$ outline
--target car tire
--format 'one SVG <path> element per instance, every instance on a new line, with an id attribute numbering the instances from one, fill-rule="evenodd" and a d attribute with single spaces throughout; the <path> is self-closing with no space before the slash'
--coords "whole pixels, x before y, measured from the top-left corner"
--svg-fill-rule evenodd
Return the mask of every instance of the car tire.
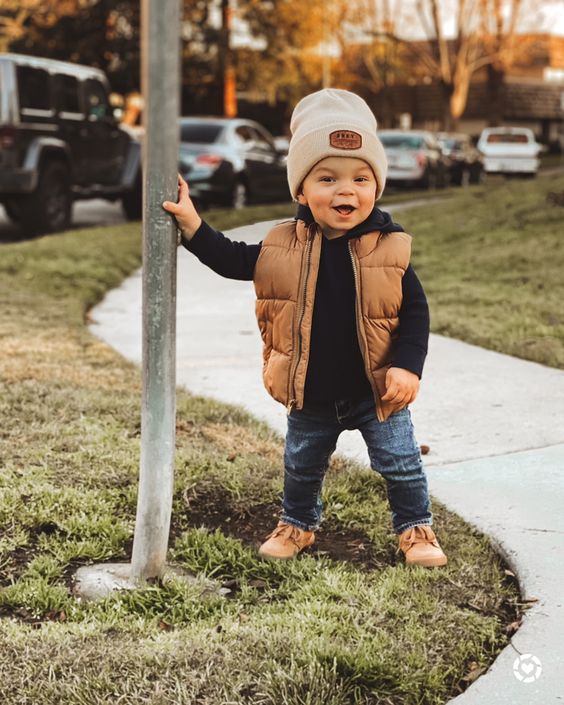
<path id="1" fill-rule="evenodd" d="M 249 201 L 249 195 L 248 188 L 244 181 L 238 179 L 234 184 L 231 192 L 230 205 L 234 209 L 238 210 L 247 206 Z"/>
<path id="2" fill-rule="evenodd" d="M 122 196 L 122 208 L 128 221 L 137 221 L 142 219 L 143 212 L 142 197 L 142 174 L 139 173 L 135 181 L 133 188 Z"/>
<path id="3" fill-rule="evenodd" d="M 207 202 L 197 197 L 191 197 L 191 200 L 194 206 L 194 207 L 198 212 L 202 211 L 206 211 L 210 208 L 209 207 Z"/>
<path id="4" fill-rule="evenodd" d="M 37 187 L 33 193 L 18 198 L 16 206 L 20 225 L 25 234 L 35 234 L 61 232 L 70 227 L 72 208 L 72 197 L 70 185 L 70 179 L 67 166 L 59 161 L 52 161 L 44 164 L 40 170 Z"/>

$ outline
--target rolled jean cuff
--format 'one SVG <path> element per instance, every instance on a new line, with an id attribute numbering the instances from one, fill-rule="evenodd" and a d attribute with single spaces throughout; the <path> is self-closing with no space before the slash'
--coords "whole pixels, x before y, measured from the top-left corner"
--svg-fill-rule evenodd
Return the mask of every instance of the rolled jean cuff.
<path id="1" fill-rule="evenodd" d="M 406 522 L 406 523 L 400 525 L 396 528 L 394 528 L 395 533 L 399 535 L 405 531 L 416 526 L 424 525 L 431 526 L 433 522 L 431 517 L 428 519 L 423 519 L 419 521 Z"/>
<path id="2" fill-rule="evenodd" d="M 295 519 L 282 512 L 280 520 L 296 527 L 304 531 L 315 531 L 319 529 L 319 523 L 311 525 L 305 523 Z"/>

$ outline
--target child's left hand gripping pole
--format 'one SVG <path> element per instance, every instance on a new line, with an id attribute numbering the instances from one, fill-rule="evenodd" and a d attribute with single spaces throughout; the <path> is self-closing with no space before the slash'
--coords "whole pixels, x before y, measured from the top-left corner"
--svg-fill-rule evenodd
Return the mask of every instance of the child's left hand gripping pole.
<path id="1" fill-rule="evenodd" d="M 178 202 L 164 201 L 162 205 L 164 209 L 173 215 L 179 228 L 184 236 L 189 240 L 191 239 L 200 226 L 202 221 L 198 214 L 189 194 L 189 186 L 182 176 L 178 174 Z"/>

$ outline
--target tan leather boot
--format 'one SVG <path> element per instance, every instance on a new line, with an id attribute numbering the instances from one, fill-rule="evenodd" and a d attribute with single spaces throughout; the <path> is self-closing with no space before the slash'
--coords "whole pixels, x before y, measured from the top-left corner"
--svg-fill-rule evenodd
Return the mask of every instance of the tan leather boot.
<path id="1" fill-rule="evenodd" d="M 417 525 L 406 530 L 399 535 L 399 548 L 405 555 L 406 564 L 413 565 L 418 565 L 427 567 L 442 566 L 447 564 L 447 558 L 441 548 L 431 527 L 427 525 Z"/>
<path id="2" fill-rule="evenodd" d="M 259 555 L 264 558 L 281 559 L 289 559 L 295 557 L 300 551 L 314 543 L 315 535 L 313 531 L 305 531 L 293 525 L 280 521 L 274 531 L 266 537 L 267 539 L 259 549 Z"/>

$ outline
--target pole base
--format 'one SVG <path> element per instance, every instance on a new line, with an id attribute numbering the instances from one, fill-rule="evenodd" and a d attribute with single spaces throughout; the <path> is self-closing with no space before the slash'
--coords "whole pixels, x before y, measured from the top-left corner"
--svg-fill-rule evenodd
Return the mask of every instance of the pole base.
<path id="1" fill-rule="evenodd" d="M 106 563 L 80 567 L 74 575 L 73 593 L 79 600 L 92 601 L 105 598 L 116 592 L 124 590 L 135 590 L 143 587 L 142 582 L 137 582 L 131 579 L 131 563 Z M 162 583 L 175 579 L 197 584 L 202 587 L 202 593 L 210 594 L 212 593 L 223 596 L 231 592 L 228 588 L 221 587 L 218 583 L 199 577 L 192 576 L 178 567 L 167 565 L 161 578 Z"/>

